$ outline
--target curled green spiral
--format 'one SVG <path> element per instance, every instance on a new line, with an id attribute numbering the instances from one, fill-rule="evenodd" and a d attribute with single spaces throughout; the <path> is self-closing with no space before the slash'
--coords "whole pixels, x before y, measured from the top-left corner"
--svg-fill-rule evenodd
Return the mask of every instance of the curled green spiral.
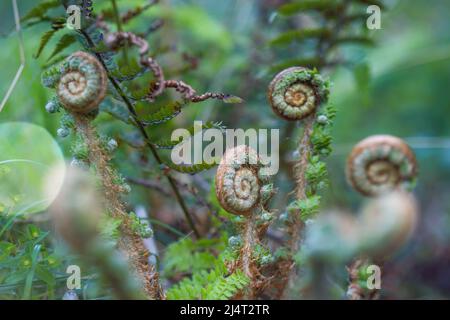
<path id="1" fill-rule="evenodd" d="M 93 55 L 79 51 L 71 55 L 61 64 L 59 76 L 55 86 L 60 103 L 69 111 L 82 114 L 86 114 L 96 109 L 106 95 L 107 89 L 107 74 L 101 63 Z"/>
<path id="2" fill-rule="evenodd" d="M 312 114 L 324 103 L 328 100 L 329 88 L 328 82 L 323 79 L 318 72 L 301 67 L 293 67 L 284 70 L 277 74 L 269 85 L 268 96 L 269 102 L 275 113 L 286 120 L 297 121 L 305 118 Z"/>

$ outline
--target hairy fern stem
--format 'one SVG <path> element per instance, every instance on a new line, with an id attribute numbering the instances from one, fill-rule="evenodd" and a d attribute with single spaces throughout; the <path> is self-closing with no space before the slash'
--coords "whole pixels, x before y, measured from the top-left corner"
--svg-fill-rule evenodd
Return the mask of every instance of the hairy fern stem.
<path id="1" fill-rule="evenodd" d="M 142 238 L 131 228 L 131 222 L 119 195 L 123 193 L 121 186 L 114 182 L 114 174 L 108 163 L 110 159 L 100 142 L 96 130 L 92 125 L 88 117 L 81 115 L 74 115 L 76 125 L 75 128 L 82 137 L 88 146 L 88 158 L 90 165 L 94 167 L 100 179 L 105 197 L 105 203 L 110 214 L 114 218 L 119 218 L 122 222 L 120 226 L 121 232 L 121 236 L 118 242 L 119 249 L 126 257 L 141 281 L 142 287 L 148 298 L 153 299 L 159 299 L 164 298 L 164 294 L 159 284 L 159 276 L 153 265 L 150 264 L 148 259 L 149 253 L 143 242 Z"/>

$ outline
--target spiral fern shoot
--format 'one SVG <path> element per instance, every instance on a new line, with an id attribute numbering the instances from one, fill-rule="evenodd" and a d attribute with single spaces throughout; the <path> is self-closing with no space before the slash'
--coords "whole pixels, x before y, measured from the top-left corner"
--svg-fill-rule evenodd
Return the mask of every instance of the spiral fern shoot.
<path id="1" fill-rule="evenodd" d="M 358 143 L 353 149 L 347 161 L 347 178 L 350 184 L 359 192 L 368 196 L 376 196 L 397 189 L 407 189 L 411 187 L 417 175 L 417 162 L 414 154 L 408 145 L 402 140 L 396 137 L 387 135 L 376 135 L 367 138 Z"/>
<path id="2" fill-rule="evenodd" d="M 230 149 L 226 152 L 219 165 L 216 176 L 216 192 L 218 200 L 225 210 L 234 214 L 248 216 L 256 209 L 263 199 L 267 198 L 265 185 L 267 184 L 268 178 L 262 171 L 262 167 L 259 161 L 256 151 L 246 146 L 239 146 L 235 148 Z"/>
<path id="3" fill-rule="evenodd" d="M 85 52 L 79 51 L 74 53 L 61 63 L 60 68 L 52 68 L 43 75 L 43 83 L 48 87 L 55 88 L 59 103 L 71 113 L 82 114 L 87 114 L 97 109 L 99 105 L 103 100 L 107 92 L 107 86 L 108 80 L 106 72 L 100 62 L 94 56 Z"/>
<path id="4" fill-rule="evenodd" d="M 62 74 L 57 87 L 57 94 L 62 104 L 69 110 L 74 112 L 86 114 L 96 109 L 105 96 L 107 89 L 107 74 L 100 62 L 94 56 L 80 51 L 73 54 L 62 64 L 61 68 Z"/>
<path id="5" fill-rule="evenodd" d="M 244 145 L 227 150 L 219 165 L 216 176 L 216 194 L 219 201 L 223 208 L 233 214 L 245 216 L 241 232 L 241 238 L 243 239 L 242 248 L 238 243 L 239 251 L 239 256 L 229 271 L 233 273 L 237 270 L 241 269 L 251 282 L 243 293 L 243 297 L 252 299 L 256 296 L 260 289 L 264 287 L 267 280 L 260 272 L 260 262 L 255 251 L 257 247 L 261 245 L 260 238 L 267 228 L 272 218 L 273 214 L 265 210 L 265 206 L 274 193 L 273 186 L 269 182 L 270 176 L 264 172 L 264 167 L 261 163 L 256 151 Z"/>
<path id="6" fill-rule="evenodd" d="M 293 67 L 284 70 L 275 76 L 269 86 L 268 95 L 269 102 L 274 112 L 281 117 L 287 120 L 296 121 L 301 120 L 312 114 L 324 103 L 328 100 L 328 95 L 329 91 L 327 82 L 323 80 L 319 73 L 302 67 Z"/>

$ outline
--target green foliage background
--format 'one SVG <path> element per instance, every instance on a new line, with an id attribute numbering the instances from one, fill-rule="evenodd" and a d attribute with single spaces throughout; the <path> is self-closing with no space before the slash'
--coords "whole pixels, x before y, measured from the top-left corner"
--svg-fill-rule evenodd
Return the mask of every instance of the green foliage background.
<path id="1" fill-rule="evenodd" d="M 404 252 L 390 264 L 394 272 L 384 281 L 397 290 L 389 295 L 398 298 L 449 297 L 450 244 L 450 118 L 448 114 L 450 107 L 450 21 L 448 17 L 450 6 L 448 1 L 401 0 L 389 2 L 389 10 L 382 14 L 382 30 L 372 32 L 378 46 L 369 49 L 348 45 L 343 49 L 353 62 L 352 68 L 340 66 L 330 76 L 333 83 L 331 101 L 339 110 L 333 131 L 335 153 L 328 159 L 331 188 L 323 198 L 325 202 L 321 207 L 357 208 L 364 200 L 346 184 L 344 172 L 346 156 L 356 142 L 369 135 L 381 133 L 397 135 L 411 144 L 418 158 L 420 171 L 416 192 L 421 208 L 419 228 L 412 242 Z M 231 128 L 283 128 L 284 122 L 273 115 L 265 98 L 267 85 L 273 75 L 272 69 L 280 59 L 281 53 L 269 47 L 268 41 L 280 32 L 286 22 L 283 18 L 272 14 L 275 4 L 283 1 L 235 0 L 222 1 L 200 0 L 169 0 L 143 14 L 145 19 L 136 19 L 128 28 L 144 29 L 147 22 L 159 18 L 165 19 L 165 26 L 151 37 L 150 44 L 161 65 L 175 75 L 188 64 L 181 59 L 181 52 L 197 59 L 198 67 L 183 72 L 182 79 L 200 91 L 219 91 L 228 92 L 243 98 L 245 104 L 228 106 L 212 100 L 186 109 L 176 120 L 157 129 L 166 132 L 181 126 L 190 126 L 193 120 L 218 121 Z M 69 141 L 56 137 L 58 118 L 49 116 L 43 108 L 51 95 L 50 91 L 42 87 L 40 79 L 42 68 L 51 53 L 51 49 L 45 49 L 40 59 L 33 59 L 39 45 L 40 35 L 49 27 L 42 24 L 23 31 L 27 66 L 18 84 L 0 116 L 0 124 L 13 121 L 23 121 L 43 126 L 58 141 L 66 158 L 70 160 Z M 0 6 L 0 62 L 1 66 L 0 97 L 5 93 L 19 65 L 17 34 L 9 33 L 14 27 L 10 1 L 1 1 Z M 139 174 L 133 162 L 134 153 L 126 148 L 117 151 L 114 161 L 124 176 L 135 176 Z M 272 206 L 283 209 L 287 203 L 287 193 L 293 189 L 287 172 L 283 171 L 278 175 L 276 183 L 280 191 Z M 171 231 L 167 225 L 178 228 L 177 222 L 162 219 L 163 226 L 155 225 L 157 239 L 163 247 L 177 239 L 179 230 Z M 101 131 L 117 138 L 126 129 L 123 125 L 102 116 L 96 120 Z M 158 202 L 151 192 L 133 185 L 133 191 L 127 200 L 134 205 Z M 32 258 L 37 243 L 31 235 L 23 248 L 24 256 Z M 297 127 L 291 136 L 286 136 L 281 131 L 282 143 L 293 147 L 298 137 Z M 32 7 L 35 1 L 18 1 L 22 15 Z M 118 1 L 121 8 L 130 7 L 143 1 Z M 211 184 L 214 169 L 201 175 Z M 110 5 L 108 1 L 99 1 L 95 9 Z M 155 220 L 161 220 L 151 209 L 156 206 L 149 206 L 150 214 Z M 194 198 L 186 196 L 189 206 L 196 203 Z M 0 256 L 8 250 L 5 243 Z M 47 263 L 49 254 L 39 263 Z M 5 283 L 5 278 L 0 276 L 0 284 Z M 55 284 L 47 275 L 47 283 Z"/>

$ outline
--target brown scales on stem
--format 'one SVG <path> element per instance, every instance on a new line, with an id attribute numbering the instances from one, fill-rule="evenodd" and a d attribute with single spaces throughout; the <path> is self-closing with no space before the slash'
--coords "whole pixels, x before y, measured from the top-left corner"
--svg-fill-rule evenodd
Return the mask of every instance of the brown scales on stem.
<path id="1" fill-rule="evenodd" d="M 124 192 L 121 187 L 114 182 L 114 173 L 108 163 L 110 159 L 109 155 L 102 146 L 95 129 L 90 123 L 90 119 L 82 115 L 74 115 L 77 132 L 82 135 L 89 147 L 88 161 L 93 165 L 100 178 L 105 198 L 105 204 L 112 217 L 121 219 L 121 237 L 118 242 L 119 250 L 125 255 L 142 282 L 142 287 L 149 299 L 165 299 L 164 294 L 162 289 L 159 284 L 159 276 L 154 267 L 148 262 L 149 253 L 144 244 L 142 238 L 131 229 L 131 222 L 129 217 L 120 198 L 120 194 Z"/>
<path id="2" fill-rule="evenodd" d="M 296 211 L 291 216 L 291 220 L 287 226 L 287 232 L 290 236 L 286 244 L 290 254 L 287 258 L 280 261 L 276 273 L 275 279 L 280 279 L 274 283 L 276 290 L 276 298 L 282 298 L 284 295 L 287 287 L 294 272 L 295 263 L 292 259 L 292 254 L 298 252 L 301 235 L 304 225 L 300 218 L 300 212 Z M 299 160 L 295 163 L 294 170 L 294 174 L 296 182 L 295 195 L 297 200 L 302 200 L 306 199 L 306 189 L 307 183 L 305 175 L 311 150 L 311 138 L 313 127 L 315 120 L 315 114 L 313 114 L 305 119 L 305 123 L 302 137 L 301 137 L 298 150 L 300 155 Z"/>

